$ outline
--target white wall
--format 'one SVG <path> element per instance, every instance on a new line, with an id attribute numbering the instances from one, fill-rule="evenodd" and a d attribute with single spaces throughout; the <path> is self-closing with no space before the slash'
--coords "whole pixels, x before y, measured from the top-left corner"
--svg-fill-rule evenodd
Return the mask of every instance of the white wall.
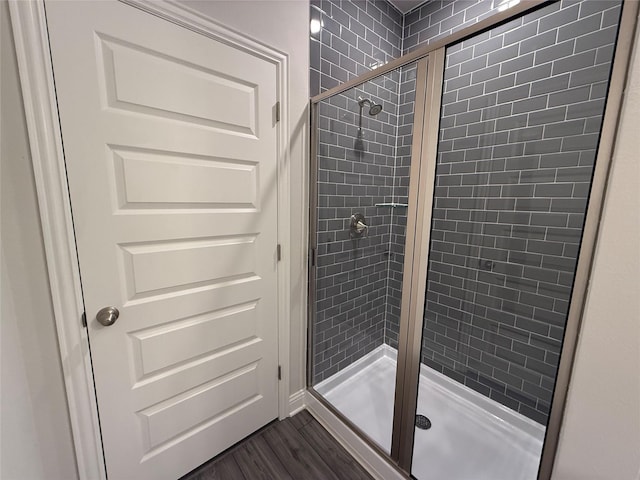
<path id="1" fill-rule="evenodd" d="M 640 476 L 640 130 L 638 123 L 640 116 L 640 28 L 636 33 L 635 51 L 613 160 L 613 166 L 607 188 L 603 219 L 596 249 L 595 260 L 568 397 L 567 409 L 562 429 L 553 476 L 554 480 L 637 480 Z"/>
<path id="2" fill-rule="evenodd" d="M 33 175 L 7 3 L 3 0 L 0 4 L 0 88 L 1 92 L 0 185 L 1 216 L 0 225 L 0 298 L 0 478 L 7 480 L 53 479 L 70 480 L 77 478 L 74 453 L 51 303 Z"/>
<path id="3" fill-rule="evenodd" d="M 306 213 L 308 208 L 307 174 L 308 148 L 309 55 L 309 3 L 304 0 L 261 0 L 223 1 L 181 0 L 182 3 L 229 28 L 248 35 L 252 38 L 288 55 L 290 88 L 289 123 L 291 138 L 291 179 L 292 189 L 290 195 L 292 209 L 290 222 L 291 230 L 291 304 L 290 390 L 292 394 L 305 387 L 306 335 L 307 258 L 306 253 L 308 222 Z"/>

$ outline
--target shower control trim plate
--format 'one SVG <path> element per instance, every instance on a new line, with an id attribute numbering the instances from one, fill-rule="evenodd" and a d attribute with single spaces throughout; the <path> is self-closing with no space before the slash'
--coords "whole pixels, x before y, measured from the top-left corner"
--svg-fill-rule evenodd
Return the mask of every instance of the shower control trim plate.
<path id="1" fill-rule="evenodd" d="M 369 226 L 366 224 L 366 220 L 363 214 L 359 213 L 356 213 L 351 216 L 350 223 L 350 238 L 355 239 L 360 238 L 367 235 Z"/>

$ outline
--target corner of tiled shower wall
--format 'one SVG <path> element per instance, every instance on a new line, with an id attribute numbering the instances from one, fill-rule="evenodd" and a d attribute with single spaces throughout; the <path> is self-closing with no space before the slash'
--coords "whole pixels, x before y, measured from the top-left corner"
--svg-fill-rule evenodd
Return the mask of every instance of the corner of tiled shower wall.
<path id="1" fill-rule="evenodd" d="M 318 201 L 316 316 L 314 336 L 314 383 L 321 381 L 362 357 L 383 343 L 384 339 L 390 229 L 390 210 L 374 206 L 392 200 L 397 117 L 395 110 L 398 80 L 396 74 L 367 83 L 364 89 L 354 89 L 331 98 L 319 106 Z M 362 146 L 358 139 L 358 96 L 362 96 L 383 105 L 383 111 L 375 117 L 369 117 L 366 108 L 363 114 Z M 361 238 L 351 239 L 349 232 L 350 216 L 356 213 L 362 213 L 369 228 L 367 234 Z"/>
<path id="2" fill-rule="evenodd" d="M 438 40 L 495 14 L 499 5 L 507 3 L 503 0 L 433 0 L 428 1 L 405 15 L 403 30 L 403 54 L 409 53 L 419 47 Z"/>
<path id="3" fill-rule="evenodd" d="M 399 74 L 395 72 L 329 99 L 319 105 L 318 236 L 316 302 L 316 320 L 314 327 L 313 385 L 324 380 L 382 344 L 385 336 L 386 300 L 389 264 L 391 210 L 374 206 L 392 201 L 396 151 Z M 311 2 L 311 17 L 322 21 L 323 27 L 318 37 L 311 35 L 311 93 L 316 94 L 401 55 L 402 15 L 386 2 L 345 2 L 324 0 Z M 366 106 L 363 113 L 363 146 L 357 143 L 359 106 L 356 99 L 361 96 L 383 106 L 383 111 L 375 117 L 370 116 Z M 349 239 L 349 220 L 353 213 L 363 213 L 369 226 L 368 236 L 358 239 Z"/>

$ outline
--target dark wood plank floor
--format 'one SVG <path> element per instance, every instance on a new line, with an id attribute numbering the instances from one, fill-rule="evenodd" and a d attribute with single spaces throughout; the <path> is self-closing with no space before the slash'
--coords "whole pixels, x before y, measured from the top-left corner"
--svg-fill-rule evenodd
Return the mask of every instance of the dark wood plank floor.
<path id="1" fill-rule="evenodd" d="M 283 421 L 275 421 L 185 476 L 180 480 L 368 480 L 373 479 L 346 451 L 306 410 Z"/>

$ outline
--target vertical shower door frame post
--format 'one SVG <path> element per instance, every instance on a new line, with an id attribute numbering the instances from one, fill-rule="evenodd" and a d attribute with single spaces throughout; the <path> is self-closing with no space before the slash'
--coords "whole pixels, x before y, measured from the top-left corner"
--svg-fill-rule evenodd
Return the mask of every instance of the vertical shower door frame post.
<path id="1" fill-rule="evenodd" d="M 410 471 L 414 431 L 422 339 L 421 328 L 426 285 L 432 204 L 434 195 L 435 165 L 438 143 L 440 109 L 444 66 L 444 46 L 422 60 L 422 70 L 419 65 L 416 83 L 415 118 L 412 150 L 405 250 L 397 369 L 391 456 L 403 470 Z"/>

